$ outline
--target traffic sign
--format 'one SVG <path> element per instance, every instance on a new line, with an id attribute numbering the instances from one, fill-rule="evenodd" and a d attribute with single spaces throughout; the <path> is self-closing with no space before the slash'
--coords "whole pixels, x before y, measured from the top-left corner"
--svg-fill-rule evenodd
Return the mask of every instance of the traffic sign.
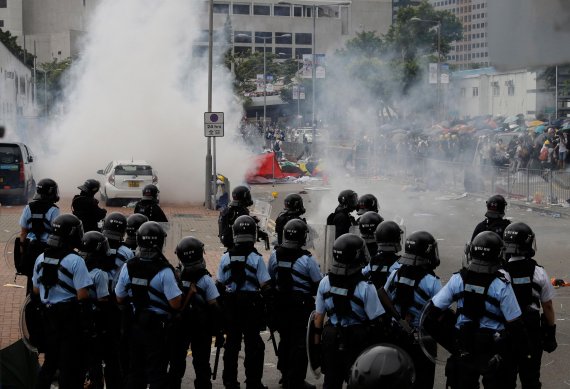
<path id="1" fill-rule="evenodd" d="M 224 112 L 204 112 L 204 135 L 207 137 L 224 137 Z"/>

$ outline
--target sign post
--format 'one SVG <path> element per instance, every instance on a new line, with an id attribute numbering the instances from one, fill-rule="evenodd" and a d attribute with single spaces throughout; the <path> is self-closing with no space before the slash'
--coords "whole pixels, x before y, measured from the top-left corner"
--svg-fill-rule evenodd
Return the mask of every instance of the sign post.
<path id="1" fill-rule="evenodd" d="M 215 199 L 216 193 L 217 174 L 216 159 L 216 138 L 224 136 L 224 112 L 204 112 L 204 134 L 208 139 L 213 139 L 213 167 L 213 177 L 211 181 L 211 185 L 212 187 L 210 203 L 212 204 L 212 209 L 216 209 L 216 203 Z"/>

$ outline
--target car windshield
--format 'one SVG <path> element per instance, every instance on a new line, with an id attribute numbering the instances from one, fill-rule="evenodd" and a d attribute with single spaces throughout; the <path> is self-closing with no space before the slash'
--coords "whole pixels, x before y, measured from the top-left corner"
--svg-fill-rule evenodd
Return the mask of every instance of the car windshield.
<path id="1" fill-rule="evenodd" d="M 19 148 L 16 146 L 0 146 L 0 163 L 5 164 L 15 164 L 20 162 L 21 157 Z"/>
<path id="2" fill-rule="evenodd" d="M 152 175 L 152 168 L 147 165 L 119 165 L 115 167 L 115 175 L 146 175 L 148 176 Z"/>

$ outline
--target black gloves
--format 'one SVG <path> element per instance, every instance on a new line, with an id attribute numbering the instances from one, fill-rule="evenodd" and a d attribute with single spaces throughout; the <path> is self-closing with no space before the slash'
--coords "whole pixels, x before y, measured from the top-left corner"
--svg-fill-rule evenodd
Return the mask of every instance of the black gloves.
<path id="1" fill-rule="evenodd" d="M 550 326 L 547 323 L 544 314 L 541 317 L 542 342 L 543 346 L 543 350 L 549 353 L 555 351 L 557 347 L 556 334 L 556 325 Z"/>

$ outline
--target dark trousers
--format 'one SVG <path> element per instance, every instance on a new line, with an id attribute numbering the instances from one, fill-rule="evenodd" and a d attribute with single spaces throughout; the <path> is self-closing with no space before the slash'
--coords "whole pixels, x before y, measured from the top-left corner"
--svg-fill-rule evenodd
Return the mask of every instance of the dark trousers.
<path id="1" fill-rule="evenodd" d="M 540 375 L 541 362 L 543 351 L 542 349 L 540 327 L 536 327 L 528 330 L 528 337 L 530 349 L 530 358 L 515 355 L 513 358 L 513 368 L 510 372 L 510 388 L 515 388 L 516 386 L 517 373 L 521 383 L 522 389 L 534 389 L 541 388 Z"/>
<path id="2" fill-rule="evenodd" d="M 413 387 L 415 389 L 432 389 L 434 385 L 435 373 L 435 365 L 425 354 L 422 350 L 420 345 L 414 342 L 413 344 L 401 345 L 404 350 L 410 355 L 414 364 L 416 375 L 416 380 Z M 433 355 L 435 355 L 434 351 Z"/>
<path id="3" fill-rule="evenodd" d="M 479 380 L 481 376 L 484 389 L 515 389 L 509 385 L 510 377 L 509 371 L 513 368 L 508 361 L 504 360 L 497 368 L 491 369 L 488 368 L 489 361 L 494 356 L 491 354 L 471 354 L 462 357 L 452 356 L 448 359 L 446 367 L 447 387 L 453 389 L 480 389 Z"/>
<path id="4" fill-rule="evenodd" d="M 147 385 L 150 385 L 150 389 L 164 389 L 168 388 L 167 377 L 168 355 L 168 348 L 166 347 L 168 339 L 167 335 L 166 320 L 157 315 L 146 311 L 137 315 L 132 325 L 131 334 L 129 341 L 129 369 L 127 381 L 127 389 L 146 389 Z"/>
<path id="5" fill-rule="evenodd" d="M 97 337 L 92 343 L 92 347 L 90 347 L 90 365 L 88 370 L 93 389 L 102 389 L 105 387 L 108 389 L 120 389 L 124 387 L 124 379 L 119 357 L 118 340 L 110 333 L 106 333 Z M 104 362 L 105 367 L 101 366 Z"/>

